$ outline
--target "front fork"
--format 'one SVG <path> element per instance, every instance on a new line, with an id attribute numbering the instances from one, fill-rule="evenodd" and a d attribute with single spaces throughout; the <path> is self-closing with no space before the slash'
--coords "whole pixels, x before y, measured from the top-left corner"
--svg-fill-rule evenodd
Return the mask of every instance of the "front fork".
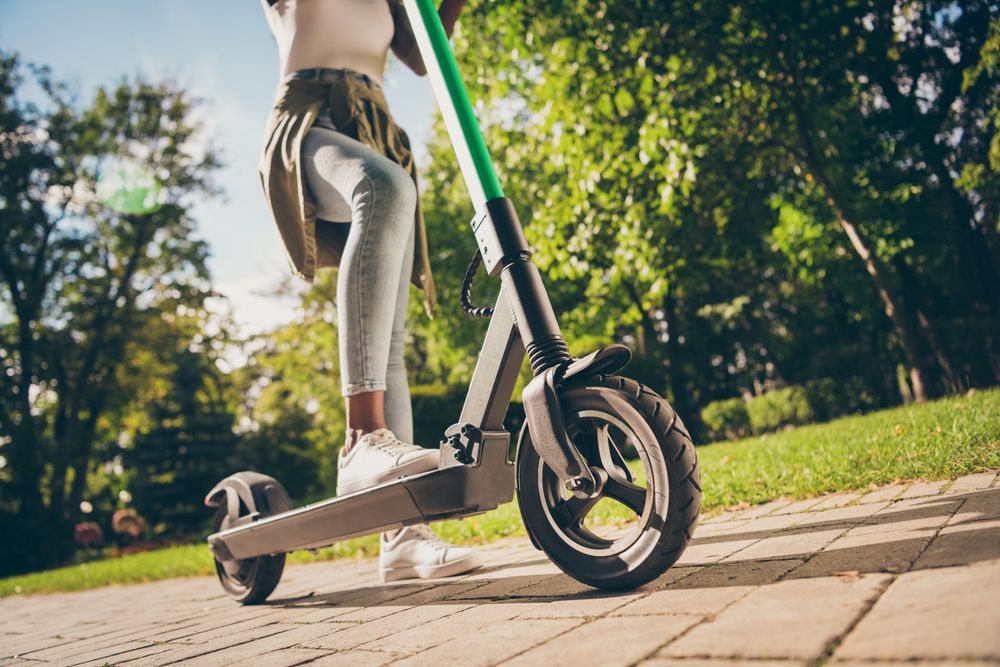
<path id="1" fill-rule="evenodd" d="M 586 462 L 568 436 L 558 396 L 559 387 L 591 375 L 617 371 L 629 361 L 630 353 L 627 347 L 615 344 L 604 347 L 580 359 L 574 359 L 570 354 L 537 268 L 531 260 L 531 251 L 513 205 L 507 197 L 487 201 L 484 211 L 471 222 L 485 267 L 490 276 L 500 275 L 506 300 L 530 361 L 534 377 L 522 392 L 526 426 L 532 435 L 531 440 L 541 459 L 552 469 L 566 489 L 581 498 L 589 498 L 600 492 L 599 485 Z"/>

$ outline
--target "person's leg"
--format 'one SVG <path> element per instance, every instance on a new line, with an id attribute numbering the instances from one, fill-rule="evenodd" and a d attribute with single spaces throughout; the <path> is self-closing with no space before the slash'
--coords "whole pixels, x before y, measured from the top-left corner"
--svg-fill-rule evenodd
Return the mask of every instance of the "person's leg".
<path id="1" fill-rule="evenodd" d="M 301 149 L 306 183 L 318 206 L 318 216 L 324 220 L 337 220 L 349 215 L 351 227 L 340 265 L 337 288 L 339 349 L 340 353 L 342 392 L 346 399 L 349 431 L 356 436 L 387 426 L 384 404 L 390 353 L 396 328 L 400 279 L 404 273 L 404 263 L 410 251 L 407 242 L 413 230 L 416 193 L 412 178 L 400 167 L 363 144 L 319 124 L 308 132 Z"/>
<path id="2" fill-rule="evenodd" d="M 410 230 L 404 255 L 396 300 L 396 306 L 392 328 L 386 379 L 386 390 L 384 396 L 384 417 L 389 429 L 401 440 L 408 443 L 413 443 L 413 423 L 412 406 L 404 360 L 407 309 L 409 300 L 409 289 L 412 266 L 414 257 L 415 225 Z"/>
<path id="3" fill-rule="evenodd" d="M 307 134 L 302 150 L 305 177 L 323 220 L 351 219 L 351 227 L 340 266 L 337 289 L 339 344 L 343 393 L 348 407 L 348 436 L 339 461 L 338 493 L 350 493 L 401 475 L 418 473 L 437 467 L 438 452 L 412 446 L 412 412 L 403 356 L 407 303 L 414 250 L 416 190 L 411 178 L 399 166 L 354 140 L 324 127 L 315 127 Z M 472 550 L 447 544 L 422 524 L 382 534 L 379 573 L 383 581 L 413 577 L 428 578 L 448 576 L 480 567 L 482 562 Z M 348 466 L 354 466 L 348 480 Z"/>

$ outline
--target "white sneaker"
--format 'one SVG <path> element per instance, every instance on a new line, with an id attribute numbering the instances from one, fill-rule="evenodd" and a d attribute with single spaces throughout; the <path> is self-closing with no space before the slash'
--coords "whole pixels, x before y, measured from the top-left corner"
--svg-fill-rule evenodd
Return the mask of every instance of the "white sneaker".
<path id="1" fill-rule="evenodd" d="M 471 549 L 450 544 L 442 539 L 423 523 L 402 528 L 392 540 L 386 539 L 386 533 L 382 533 L 380 540 L 380 553 L 379 570 L 380 578 L 383 583 L 400 579 L 415 578 L 428 579 L 445 577 L 464 573 L 481 567 L 483 563 L 478 555 Z"/>
<path id="2" fill-rule="evenodd" d="M 347 454 L 342 448 L 338 460 L 337 495 L 345 495 L 401 477 L 429 471 L 438 468 L 439 451 L 401 442 L 388 428 L 380 428 L 363 435 Z"/>

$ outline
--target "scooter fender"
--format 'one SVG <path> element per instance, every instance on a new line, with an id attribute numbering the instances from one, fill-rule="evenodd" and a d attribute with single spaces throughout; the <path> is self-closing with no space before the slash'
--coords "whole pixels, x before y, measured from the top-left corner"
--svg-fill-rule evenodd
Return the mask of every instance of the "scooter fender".
<path id="1" fill-rule="evenodd" d="M 614 344 L 600 349 L 584 357 L 547 369 L 532 379 L 523 391 L 522 398 L 525 414 L 525 427 L 530 430 L 532 443 L 541 458 L 553 471 L 564 485 L 578 497 L 587 498 L 596 490 L 597 484 L 587 464 L 567 435 L 564 418 L 558 395 L 559 388 L 593 375 L 613 372 L 626 365 L 632 354 L 626 346 Z"/>
<path id="2" fill-rule="evenodd" d="M 526 419 L 520 431 L 516 451 L 520 454 L 526 432 L 549 434 L 545 439 L 533 436 L 530 441 L 544 462 L 555 471 L 553 464 L 567 466 L 564 471 L 586 470 L 593 484 L 593 477 L 582 458 L 567 436 L 562 409 L 558 401 L 557 388 L 567 386 L 597 374 L 613 373 L 626 365 L 632 356 L 628 347 L 618 344 L 612 344 L 562 366 L 552 368 L 534 378 L 525 389 L 522 396 Z M 526 526 L 530 540 L 535 548 L 541 549 L 539 542 L 531 532 L 529 521 L 525 521 L 522 508 L 522 523 Z M 560 479 L 564 484 L 567 478 L 560 475 Z M 562 436 L 561 441 L 555 434 L 560 432 Z"/>
<path id="3" fill-rule="evenodd" d="M 206 496 L 204 501 L 207 506 L 217 507 L 226 502 L 226 509 L 229 519 L 228 527 L 232 528 L 252 522 L 262 517 L 290 510 L 294 505 L 283 486 L 274 478 L 251 471 L 244 471 L 229 476 L 216 484 Z M 240 514 L 240 503 L 247 509 L 247 514 Z M 216 545 L 211 544 L 214 552 Z"/>

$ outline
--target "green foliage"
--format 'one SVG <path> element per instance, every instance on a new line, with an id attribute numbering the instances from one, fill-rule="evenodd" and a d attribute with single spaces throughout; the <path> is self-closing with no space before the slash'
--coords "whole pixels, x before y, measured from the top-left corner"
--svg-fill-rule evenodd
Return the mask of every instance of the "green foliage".
<path id="1" fill-rule="evenodd" d="M 446 428 L 458 420 L 467 390 L 467 386 L 457 385 L 431 384 L 411 386 L 411 399 L 413 410 L 414 432 L 414 442 L 425 447 L 436 448 Z"/>
<path id="2" fill-rule="evenodd" d="M 709 403 L 702 410 L 701 417 L 708 430 L 709 437 L 715 440 L 726 439 L 733 440 L 745 437 L 750 434 L 750 419 L 747 407 L 747 402 L 741 398 L 732 398 Z"/>
<path id="3" fill-rule="evenodd" d="M 130 491 L 137 509 L 157 537 L 187 535 L 206 526 L 208 520 L 203 501 L 204 495 L 218 480 L 234 471 L 233 464 L 238 439 L 233 429 L 233 413 L 218 401 L 218 384 L 221 374 L 203 354 L 185 352 L 178 355 L 168 394 L 152 410 L 152 428 L 139 434 L 127 451 L 123 461 L 130 471 Z"/>
<path id="4" fill-rule="evenodd" d="M 806 424 L 814 420 L 814 412 L 809 403 L 806 391 L 803 387 L 794 386 L 779 389 L 775 389 L 753 398 L 745 404 L 751 430 L 755 435 L 777 430 L 785 426 Z"/>
<path id="5" fill-rule="evenodd" d="M 346 422 L 344 400 L 341 394 L 336 322 L 336 271 L 322 270 L 311 288 L 299 293 L 289 281 L 275 289 L 275 295 L 287 300 L 297 312 L 291 323 L 245 342 L 249 352 L 247 365 L 239 370 L 237 380 L 243 400 L 239 416 L 242 437 L 238 467 L 259 470 L 280 479 L 294 499 L 330 496 L 335 488 L 337 454 L 344 441 Z"/>

